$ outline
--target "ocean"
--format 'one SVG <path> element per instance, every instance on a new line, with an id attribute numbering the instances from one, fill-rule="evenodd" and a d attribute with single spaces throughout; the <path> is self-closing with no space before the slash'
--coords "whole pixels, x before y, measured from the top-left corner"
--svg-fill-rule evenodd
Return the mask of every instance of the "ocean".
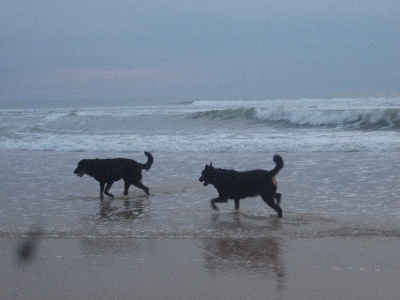
<path id="1" fill-rule="evenodd" d="M 400 98 L 370 98 L 366 99 L 309 99 L 287 100 L 231 101 L 194 101 L 166 105 L 107 107 L 63 108 L 19 109 L 0 109 L 0 150 L 67 151 L 81 152 L 102 151 L 136 152 L 140 151 L 167 152 L 202 152 L 220 153 L 275 152 L 393 152 L 400 151 L 399 137 L 400 121 Z"/>
<path id="2" fill-rule="evenodd" d="M 371 235 L 400 236 L 399 171 L 400 155 L 400 98 L 370 98 L 366 99 L 315 99 L 236 101 L 215 101 L 207 100 L 155 105 L 54 108 L 9 108 L 0 110 L 0 164 L 2 173 L 0 207 L 0 236 L 15 237 L 25 236 L 35 228 L 41 228 L 40 235 L 50 237 L 80 237 L 113 236 L 144 238 L 210 238 L 221 237 L 246 238 L 271 236 L 276 237 L 305 237 Z M 234 203 L 220 204 L 220 212 L 211 211 L 209 200 L 218 194 L 212 186 L 204 187 L 198 180 L 204 165 L 212 161 L 216 167 L 240 170 L 259 168 L 273 169 L 272 156 L 277 153 L 281 154 L 286 164 L 278 176 L 278 189 L 283 195 L 282 204 L 283 218 L 278 221 L 275 213 L 259 198 L 242 200 L 240 212 L 234 212 Z M 154 156 L 154 164 L 150 170 L 143 172 L 143 183 L 150 188 L 151 195 L 147 198 L 141 190 L 131 187 L 129 197 L 123 197 L 123 181 L 114 183 L 111 191 L 117 196 L 115 200 L 98 200 L 98 183 L 88 175 L 78 179 L 73 172 L 79 160 L 85 158 L 127 157 L 142 162 L 147 161 L 142 151 L 150 151 Z"/>

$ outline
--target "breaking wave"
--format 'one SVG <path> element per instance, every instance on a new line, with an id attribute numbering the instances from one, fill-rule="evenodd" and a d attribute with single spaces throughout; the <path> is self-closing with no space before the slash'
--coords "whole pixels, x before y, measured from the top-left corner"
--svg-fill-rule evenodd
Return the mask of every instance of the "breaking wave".
<path id="1" fill-rule="evenodd" d="M 282 102 L 244 101 L 227 101 L 219 102 L 215 104 L 210 101 L 198 101 L 191 104 L 197 107 L 205 107 L 204 111 L 194 112 L 190 117 L 195 119 L 204 118 L 228 120 L 239 119 L 250 119 L 261 122 L 278 123 L 284 123 L 291 126 L 313 126 L 332 127 L 356 129 L 368 129 L 375 130 L 400 129 L 400 109 L 398 106 L 394 107 L 379 107 L 378 104 L 371 106 L 366 106 L 344 105 L 340 107 L 331 105 L 316 105 L 314 101 L 306 105 L 297 105 L 289 100 L 283 104 Z"/>
<path id="2" fill-rule="evenodd" d="M 255 114 L 255 119 L 263 121 L 282 121 L 294 125 L 327 126 L 343 128 L 364 129 L 396 129 L 400 128 L 400 109 L 381 109 L 349 110 L 310 110 L 296 110 L 295 110 L 282 107 L 270 110 L 257 110 Z"/>
<path id="3" fill-rule="evenodd" d="M 191 118 L 197 119 L 204 118 L 220 118 L 226 120 L 228 120 L 240 118 L 253 119 L 256 115 L 256 109 L 254 108 L 238 108 L 234 109 L 212 110 L 197 112 L 196 112 L 191 115 Z"/>

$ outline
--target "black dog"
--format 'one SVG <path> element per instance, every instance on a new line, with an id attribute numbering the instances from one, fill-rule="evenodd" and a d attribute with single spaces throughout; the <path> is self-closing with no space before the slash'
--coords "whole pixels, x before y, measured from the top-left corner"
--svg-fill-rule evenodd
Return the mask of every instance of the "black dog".
<path id="1" fill-rule="evenodd" d="M 278 213 L 278 217 L 282 218 L 282 211 L 280 204 L 281 194 L 276 193 L 277 187 L 275 177 L 284 165 L 282 157 L 278 155 L 274 155 L 273 160 L 276 164 L 274 169 L 270 171 L 262 170 L 254 170 L 241 172 L 230 170 L 214 168 L 211 163 L 210 166 L 206 165 L 199 179 L 200 182 L 204 182 L 203 185 L 206 186 L 211 183 L 217 190 L 220 196 L 211 200 L 211 206 L 215 211 L 219 208 L 214 204 L 217 203 L 227 202 L 229 198 L 235 200 L 235 210 L 239 209 L 239 200 L 248 197 L 253 197 L 260 195 L 265 202 Z M 274 197 L 278 201 L 275 203 Z"/>
<path id="2" fill-rule="evenodd" d="M 114 182 L 123 179 L 125 184 L 124 195 L 127 195 L 130 184 L 131 184 L 143 190 L 149 196 L 149 189 L 141 183 L 142 175 L 142 169 L 149 170 L 153 162 L 153 156 L 148 152 L 144 152 L 148 159 L 148 161 L 144 164 L 139 163 L 134 160 L 125 158 L 103 159 L 83 159 L 79 162 L 77 167 L 74 172 L 78 176 L 82 177 L 85 173 L 97 180 L 100 184 L 100 199 L 103 199 L 103 193 L 112 198 L 114 198 L 113 194 L 109 193 L 109 190 Z"/>

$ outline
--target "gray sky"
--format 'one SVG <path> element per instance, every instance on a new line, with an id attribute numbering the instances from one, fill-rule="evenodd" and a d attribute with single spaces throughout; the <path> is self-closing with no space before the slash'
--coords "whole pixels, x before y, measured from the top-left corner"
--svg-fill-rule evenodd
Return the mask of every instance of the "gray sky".
<path id="1" fill-rule="evenodd" d="M 275 1 L 176 0 L 144 1 L 40 1 L 0 0 L 0 104 L 11 101 L 65 101 L 73 99 L 132 99 L 138 101 L 149 99 L 185 100 L 217 98 L 222 99 L 243 99 L 329 95 L 333 96 L 400 95 L 400 0 L 288 1 L 283 0 Z"/>

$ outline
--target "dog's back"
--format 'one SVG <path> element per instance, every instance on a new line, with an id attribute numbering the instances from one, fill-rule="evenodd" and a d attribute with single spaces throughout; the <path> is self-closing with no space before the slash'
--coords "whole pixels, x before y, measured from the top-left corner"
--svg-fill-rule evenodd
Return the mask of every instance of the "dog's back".
<path id="1" fill-rule="evenodd" d="M 101 182 L 112 182 L 117 181 L 123 178 L 140 175 L 142 170 L 139 163 L 133 160 L 124 158 L 110 158 L 106 159 L 94 159 L 88 160 L 87 165 L 90 166 L 86 169 L 86 173 Z"/>
<path id="2" fill-rule="evenodd" d="M 220 195 L 232 199 L 242 199 L 248 197 L 253 197 L 261 194 L 271 188 L 273 188 L 270 183 L 272 182 L 272 177 L 268 171 L 262 170 L 253 170 L 240 172 L 240 171 L 231 170 L 219 169 L 215 181 L 214 185 Z"/>
<path id="3" fill-rule="evenodd" d="M 144 152 L 148 159 L 145 164 L 140 163 L 134 160 L 125 158 L 88 159 L 84 159 L 79 162 L 77 169 L 73 172 L 76 174 L 83 172 L 94 178 L 100 182 L 114 182 L 124 178 L 124 179 L 132 177 L 141 179 L 141 175 L 142 169 L 149 170 L 153 162 L 153 156 L 148 152 Z"/>

